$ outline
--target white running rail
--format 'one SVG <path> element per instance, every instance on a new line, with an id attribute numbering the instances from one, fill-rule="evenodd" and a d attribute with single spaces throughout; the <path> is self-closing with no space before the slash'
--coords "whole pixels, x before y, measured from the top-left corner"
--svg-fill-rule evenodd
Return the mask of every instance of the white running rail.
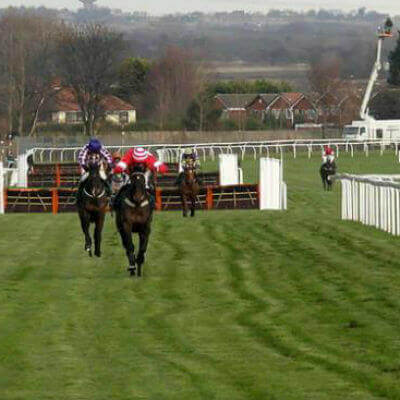
<path id="1" fill-rule="evenodd" d="M 341 151 L 349 152 L 353 157 L 355 149 L 362 150 L 368 157 L 370 149 L 379 149 L 382 155 L 387 147 L 394 147 L 396 155 L 400 155 L 398 149 L 400 146 L 400 140 L 385 140 L 351 141 L 339 138 L 340 139 L 296 140 L 287 140 L 223 143 L 170 144 L 142 145 L 142 146 L 155 153 L 163 160 L 169 162 L 179 162 L 180 155 L 185 148 L 194 148 L 200 158 L 216 160 L 219 154 L 238 154 L 242 159 L 246 156 L 252 156 L 256 159 L 263 156 L 269 156 L 275 153 L 279 155 L 288 151 L 296 158 L 298 151 L 306 151 L 310 159 L 313 152 L 322 152 L 324 145 L 328 144 L 333 147 L 336 153 L 336 157 L 339 157 Z M 82 147 L 37 147 L 28 151 L 32 154 L 35 163 L 50 163 L 77 162 L 78 154 Z M 134 145 L 117 146 L 106 146 L 111 151 L 125 151 Z"/>
<path id="2" fill-rule="evenodd" d="M 5 212 L 5 191 L 6 183 L 5 185 L 6 172 L 4 166 L 3 168 L 3 163 L 4 162 L 0 161 L 0 214 L 4 214 Z"/>
<path id="3" fill-rule="evenodd" d="M 334 177 L 341 181 L 342 192 L 341 193 L 341 216 L 342 220 L 348 220 L 357 221 L 367 225 L 373 226 L 396 236 L 400 236 L 400 184 L 394 180 L 399 176 L 388 177 L 390 176 L 377 177 L 363 176 L 355 175 L 341 174 Z"/>

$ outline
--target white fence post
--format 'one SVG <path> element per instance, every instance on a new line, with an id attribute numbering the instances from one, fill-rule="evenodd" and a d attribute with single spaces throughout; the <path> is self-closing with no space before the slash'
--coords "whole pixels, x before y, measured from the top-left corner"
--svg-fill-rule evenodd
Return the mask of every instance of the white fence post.
<path id="1" fill-rule="evenodd" d="M 5 184 L 4 185 L 5 177 L 5 173 L 2 161 L 0 161 L 0 214 L 4 214 L 5 212 L 4 196 Z"/>
<path id="2" fill-rule="evenodd" d="M 400 235 L 400 184 L 394 181 L 397 175 L 390 176 L 384 175 L 380 176 L 374 175 L 369 177 L 365 176 L 345 175 L 338 175 L 337 179 L 341 180 L 341 218 L 344 220 L 351 220 L 360 222 L 366 225 L 375 226 L 375 227 L 393 235 Z"/>
<path id="3" fill-rule="evenodd" d="M 238 166 L 238 154 L 219 154 L 219 177 L 221 186 L 236 185 L 240 184 L 240 172 Z"/>
<path id="4" fill-rule="evenodd" d="M 260 180 L 259 185 L 260 207 L 261 210 L 285 210 L 287 207 L 287 189 L 286 185 L 283 181 L 283 173 L 282 160 L 271 158 L 260 158 Z"/>

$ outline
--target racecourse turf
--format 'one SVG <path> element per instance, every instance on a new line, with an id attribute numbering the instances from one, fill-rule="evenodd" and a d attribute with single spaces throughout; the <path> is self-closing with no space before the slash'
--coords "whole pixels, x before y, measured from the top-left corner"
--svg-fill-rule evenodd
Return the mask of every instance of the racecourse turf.
<path id="1" fill-rule="evenodd" d="M 4 215 L 0 217 L 0 400 L 25 400 L 238 399 L 283 400 L 288 399 L 400 399 L 400 240 L 376 229 L 339 219 L 339 186 L 331 193 L 322 192 L 318 173 L 319 157 L 307 158 L 301 155 L 295 160 L 286 155 L 284 171 L 289 193 L 288 212 L 233 211 L 199 212 L 195 219 L 183 219 L 178 212 L 156 213 L 143 280 L 129 278 L 125 270 L 127 263 L 113 221 L 109 216 L 104 232 L 103 259 L 91 259 L 85 254 L 77 214 Z M 340 172 L 399 173 L 400 167 L 391 151 L 381 156 L 356 154 L 354 160 L 342 153 L 339 163 Z M 254 162 L 248 158 L 243 164 L 248 181 L 257 173 Z"/>

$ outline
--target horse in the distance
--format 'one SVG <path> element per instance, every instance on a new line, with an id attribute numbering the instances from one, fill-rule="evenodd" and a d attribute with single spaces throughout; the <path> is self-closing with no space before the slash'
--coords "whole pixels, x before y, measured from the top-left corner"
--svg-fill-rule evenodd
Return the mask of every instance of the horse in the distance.
<path id="1" fill-rule="evenodd" d="M 95 223 L 94 235 L 95 249 L 94 253 L 97 257 L 101 257 L 101 237 L 106 213 L 108 209 L 109 201 L 106 185 L 100 175 L 100 171 L 102 167 L 101 161 L 99 155 L 92 155 L 89 159 L 87 166 L 88 166 L 88 176 L 83 185 L 82 192 L 78 195 L 77 204 L 82 230 L 85 236 L 85 249 L 91 258 L 92 256 L 92 239 L 89 230 L 91 223 Z"/>
<path id="2" fill-rule="evenodd" d="M 328 158 L 325 163 L 324 162 L 320 168 L 320 174 L 322 181 L 324 190 L 329 191 L 333 190 L 332 189 L 333 181 L 332 177 L 336 174 L 336 163 Z"/>
<path id="3" fill-rule="evenodd" d="M 200 188 L 200 184 L 196 176 L 196 172 L 195 161 L 190 158 L 185 163 L 183 167 L 183 176 L 181 182 L 179 183 L 179 187 L 182 205 L 183 217 L 187 217 L 189 207 L 190 209 L 190 216 L 193 217 L 195 216 L 196 202 L 197 198 Z M 190 204 L 188 208 L 188 203 Z"/>
<path id="4" fill-rule="evenodd" d="M 115 200 L 114 209 L 116 213 L 116 224 L 124 246 L 129 263 L 128 270 L 131 276 L 137 275 L 139 278 L 142 274 L 142 266 L 145 260 L 145 256 L 151 231 L 151 226 L 153 211 L 153 207 L 150 195 L 146 189 L 146 181 L 144 168 L 136 167 L 130 175 L 130 182 L 120 190 Z M 139 237 L 139 250 L 136 256 L 132 235 L 133 233 L 137 233 Z"/>

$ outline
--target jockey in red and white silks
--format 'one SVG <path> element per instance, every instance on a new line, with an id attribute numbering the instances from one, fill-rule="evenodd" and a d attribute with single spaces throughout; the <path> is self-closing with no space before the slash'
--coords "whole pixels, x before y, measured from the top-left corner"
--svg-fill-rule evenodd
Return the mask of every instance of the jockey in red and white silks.
<path id="1" fill-rule="evenodd" d="M 146 180 L 146 187 L 149 189 L 150 178 L 153 173 L 159 172 L 163 174 L 168 172 L 168 166 L 161 162 L 157 160 L 155 156 L 143 148 L 141 147 L 134 147 L 136 148 L 129 149 L 122 158 L 120 162 L 116 166 L 113 171 L 114 174 L 119 174 L 125 172 L 126 170 L 133 169 L 135 165 L 144 165 L 146 170 L 145 174 Z"/>
<path id="2" fill-rule="evenodd" d="M 322 157 L 323 164 L 325 164 L 328 160 L 331 162 L 333 162 L 335 159 L 335 155 L 334 151 L 329 145 L 325 145 L 324 147 L 324 151 Z"/>

